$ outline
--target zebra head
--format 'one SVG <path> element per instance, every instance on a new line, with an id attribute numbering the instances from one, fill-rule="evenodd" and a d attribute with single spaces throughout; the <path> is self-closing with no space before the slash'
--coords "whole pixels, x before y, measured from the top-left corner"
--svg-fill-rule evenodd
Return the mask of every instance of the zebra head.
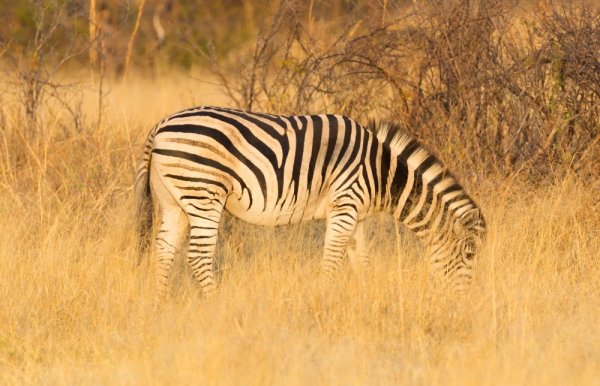
<path id="1" fill-rule="evenodd" d="M 455 292 L 461 294 L 466 292 L 472 280 L 472 270 L 475 259 L 479 253 L 484 242 L 486 233 L 486 223 L 479 209 L 471 202 L 461 209 L 448 213 L 450 220 L 447 227 L 432 233 L 429 244 L 431 271 L 431 278 L 444 287 L 450 287 Z"/>
<path id="2" fill-rule="evenodd" d="M 484 241 L 485 233 L 485 222 L 478 207 L 440 160 L 425 148 L 421 142 L 404 132 L 400 125 L 387 122 L 372 122 L 368 126 L 379 140 L 388 146 L 391 154 L 391 167 L 389 200 L 383 200 L 395 218 L 416 234 L 425 244 L 429 250 L 429 258 L 432 276 L 441 279 L 436 281 L 443 285 L 452 287 L 458 292 L 464 292 L 471 281 L 473 262 Z"/>
<path id="3" fill-rule="evenodd" d="M 485 221 L 478 208 L 474 208 L 469 210 L 468 210 L 457 218 L 456 219 L 453 225 L 453 229 L 454 237 L 460 245 L 460 253 L 463 259 L 470 261 L 474 260 L 484 242 L 486 233 L 486 226 Z"/>

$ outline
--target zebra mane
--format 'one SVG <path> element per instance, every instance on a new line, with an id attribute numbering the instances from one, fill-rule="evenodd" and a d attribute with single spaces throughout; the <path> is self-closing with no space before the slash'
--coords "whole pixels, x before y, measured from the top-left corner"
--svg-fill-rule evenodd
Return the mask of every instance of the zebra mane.
<path id="1" fill-rule="evenodd" d="M 378 140 L 388 145 L 393 152 L 399 155 L 410 145 L 412 147 L 417 147 L 422 154 L 424 158 L 433 157 L 440 165 L 444 164 L 418 140 L 403 130 L 400 124 L 394 122 L 370 120 L 367 126 L 367 129 L 374 134 L 375 134 Z"/>
<path id="2" fill-rule="evenodd" d="M 448 171 L 444 163 L 424 145 L 420 141 L 404 131 L 400 125 L 396 123 L 387 121 L 379 121 L 371 120 L 367 127 L 369 131 L 376 135 L 377 139 L 390 147 L 391 151 L 401 157 L 409 163 L 416 161 L 419 166 L 423 161 L 428 160 L 431 167 L 431 171 L 438 170 L 442 170 L 445 176 L 453 179 L 453 181 L 458 182 L 453 174 Z"/>

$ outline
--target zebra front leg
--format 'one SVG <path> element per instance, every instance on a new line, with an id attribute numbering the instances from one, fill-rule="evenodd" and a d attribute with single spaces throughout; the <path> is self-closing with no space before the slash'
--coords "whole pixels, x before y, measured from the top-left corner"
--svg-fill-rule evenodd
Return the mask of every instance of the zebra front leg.
<path id="1" fill-rule="evenodd" d="M 209 295 L 216 289 L 216 283 L 214 278 L 213 265 L 213 260 L 218 234 L 218 228 L 227 195 L 218 195 L 216 194 L 210 197 L 205 197 L 190 204 L 187 212 L 190 223 L 190 238 L 188 256 L 188 263 L 200 285 L 204 294 Z"/>
<path id="2" fill-rule="evenodd" d="M 358 274 L 362 273 L 370 265 L 364 233 L 364 220 L 357 221 L 357 223 L 355 232 L 348 244 L 348 250 L 347 248 L 350 263 L 354 272 Z"/>
<path id="3" fill-rule="evenodd" d="M 336 207 L 327 215 L 327 220 L 322 270 L 323 274 L 331 280 L 340 267 L 347 246 L 350 239 L 355 234 L 357 223 L 357 213 L 348 206 L 341 205 Z"/>

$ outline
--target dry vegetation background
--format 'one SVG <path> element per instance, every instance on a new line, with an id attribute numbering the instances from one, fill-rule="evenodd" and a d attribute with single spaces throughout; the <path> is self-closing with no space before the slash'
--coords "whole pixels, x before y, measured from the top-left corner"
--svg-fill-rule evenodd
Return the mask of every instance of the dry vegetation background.
<path id="1" fill-rule="evenodd" d="M 599 171 L 600 11 L 587 3 L 516 3 L 505 1 L 432 0 L 409 2 L 382 1 L 224 2 L 0 1 L 3 19 L 0 28 L 0 307 L 0 384 L 598 384 L 600 377 L 600 194 Z M 345 270 L 332 287 L 322 288 L 317 279 L 325 225 L 317 222 L 282 228 L 259 228 L 228 219 L 218 245 L 217 261 L 221 291 L 213 301 L 205 300 L 181 257 L 176 265 L 168 304 L 156 307 L 151 261 L 137 262 L 132 224 L 132 177 L 144 136 L 157 121 L 173 111 L 199 104 L 225 105 L 281 113 L 343 112 L 361 121 L 374 117 L 396 119 L 446 161 L 481 205 L 489 226 L 488 242 L 478 262 L 473 290 L 463 302 L 428 295 L 421 246 L 403 230 L 397 239 L 393 221 L 383 216 L 369 220 L 371 270 L 364 281 Z"/>

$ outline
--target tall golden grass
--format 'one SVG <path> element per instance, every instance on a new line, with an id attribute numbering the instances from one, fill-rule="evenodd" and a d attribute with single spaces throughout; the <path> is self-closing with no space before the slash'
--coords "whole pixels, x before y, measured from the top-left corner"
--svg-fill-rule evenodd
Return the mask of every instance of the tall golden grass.
<path id="1" fill-rule="evenodd" d="M 138 265 L 132 227 L 132 170 L 144 136 L 154 123 L 170 112 L 196 104 L 224 104 L 224 98 L 208 86 L 172 78 L 152 82 L 131 77 L 123 88 L 117 83 L 107 98 L 103 128 L 48 146 L 40 164 L 9 163 L 3 155 L 0 198 L 0 384 L 286 384 L 476 384 L 597 384 L 600 379 L 600 246 L 599 187 L 569 174 L 533 185 L 516 174 L 508 178 L 489 176 L 477 183 L 466 181 L 472 194 L 481 205 L 489 225 L 488 241 L 477 266 L 473 289 L 463 302 L 427 293 L 427 269 L 420 246 L 410 234 L 402 231 L 397 245 L 393 221 L 381 215 L 368 221 L 372 267 L 363 280 L 346 268 L 332 286 L 324 287 L 318 279 L 324 224 L 317 222 L 284 228 L 258 228 L 235 221 L 226 221 L 217 252 L 220 292 L 213 300 L 203 298 L 181 255 L 176 263 L 167 304 L 156 305 L 152 264 L 147 260 Z M 19 120 L 5 108 L 5 135 Z M 94 106 L 85 107 L 92 116 Z"/>

